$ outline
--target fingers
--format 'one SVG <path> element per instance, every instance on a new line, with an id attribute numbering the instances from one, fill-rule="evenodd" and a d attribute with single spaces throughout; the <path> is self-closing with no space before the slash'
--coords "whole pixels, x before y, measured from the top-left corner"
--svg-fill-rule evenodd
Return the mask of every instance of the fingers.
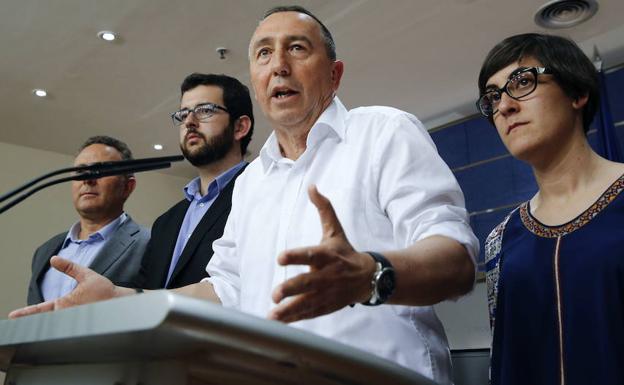
<path id="1" fill-rule="evenodd" d="M 308 292 L 316 291 L 323 288 L 323 284 L 326 280 L 319 274 L 313 273 L 304 273 L 285 281 L 274 289 L 272 294 L 272 298 L 275 303 L 280 303 L 285 298 Z"/>
<path id="2" fill-rule="evenodd" d="M 81 266 L 61 257 L 57 256 L 53 256 L 50 261 L 51 266 L 57 270 L 73 278 L 78 282 L 83 281 L 85 277 L 91 270 L 85 267 Z"/>
<path id="3" fill-rule="evenodd" d="M 269 313 L 268 318 L 274 320 L 287 323 L 294 322 L 305 319 L 308 319 L 331 313 L 344 307 L 330 298 L 329 299 L 317 292 L 313 292 L 295 297 L 286 303 L 281 304 L 276 307 Z"/>
<path id="4" fill-rule="evenodd" d="M 308 265 L 317 268 L 319 268 L 330 262 L 334 254 L 324 246 L 315 246 L 311 247 L 306 247 L 295 249 L 287 250 L 283 252 L 278 256 L 277 260 L 280 265 Z"/>
<path id="5" fill-rule="evenodd" d="M 316 207 L 319 213 L 323 231 L 323 239 L 325 239 L 337 236 L 343 236 L 344 232 L 333 207 L 328 199 L 319 192 L 315 185 L 310 185 L 308 188 L 308 194 L 311 201 Z"/>
<path id="6" fill-rule="evenodd" d="M 13 319 L 30 315 L 44 312 L 48 312 L 54 310 L 55 306 L 54 305 L 54 301 L 49 301 L 38 304 L 29 306 L 19 309 L 17 309 L 9 313 L 8 318 Z"/>

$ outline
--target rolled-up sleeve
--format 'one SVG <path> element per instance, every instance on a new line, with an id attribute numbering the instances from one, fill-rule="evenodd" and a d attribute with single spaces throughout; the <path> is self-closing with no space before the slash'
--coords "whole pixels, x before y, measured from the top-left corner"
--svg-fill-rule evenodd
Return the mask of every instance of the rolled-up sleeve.
<path id="1" fill-rule="evenodd" d="M 392 224 L 396 243 L 406 248 L 421 239 L 435 235 L 441 235 L 455 240 L 464 245 L 474 262 L 479 252 L 479 243 L 470 227 L 463 194 L 453 174 L 438 154 L 433 142 L 423 126 L 414 116 L 404 113 L 393 118 L 387 123 L 395 126 L 385 131 L 376 147 L 373 174 L 373 178 L 378 180 L 378 197 L 381 207 L 387 214 Z"/>

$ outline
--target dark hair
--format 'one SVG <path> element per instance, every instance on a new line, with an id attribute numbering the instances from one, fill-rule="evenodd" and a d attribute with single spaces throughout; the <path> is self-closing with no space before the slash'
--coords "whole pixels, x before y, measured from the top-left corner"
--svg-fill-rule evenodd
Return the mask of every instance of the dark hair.
<path id="1" fill-rule="evenodd" d="M 79 153 L 87 147 L 94 144 L 100 144 L 112 147 L 120 153 L 122 160 L 132 160 L 133 156 L 131 151 L 127 145 L 127 144 L 115 138 L 109 136 L 101 135 L 93 136 L 87 139 L 79 148 L 78 153 Z"/>
<path id="2" fill-rule="evenodd" d="M 127 144 L 115 138 L 109 136 L 103 135 L 96 135 L 88 138 L 79 148 L 78 153 L 82 152 L 88 146 L 96 144 L 100 144 L 108 146 L 113 148 L 119 152 L 121 156 L 121 160 L 132 160 L 133 156 L 131 151 Z M 130 173 L 128 174 L 123 175 L 130 178 L 134 174 Z"/>
<path id="3" fill-rule="evenodd" d="M 583 125 L 585 132 L 587 132 L 599 105 L 599 81 L 596 69 L 590 60 L 574 42 L 566 38 L 558 36 L 532 33 L 528 33 L 508 37 L 495 46 L 488 54 L 481 68 L 478 81 L 480 96 L 485 93 L 486 84 L 490 77 L 505 67 L 524 58 L 531 57 L 537 60 L 545 67 L 549 68 L 553 73 L 556 82 L 569 97 L 575 99 L 588 95 L 588 101 L 583 110 Z M 493 119 L 489 118 L 491 124 Z"/>
<path id="4" fill-rule="evenodd" d="M 335 61 L 337 57 L 335 43 L 331 33 L 323 23 L 313 14 L 308 10 L 303 7 L 295 5 L 289 6 L 277 6 L 270 9 L 266 11 L 261 20 L 263 20 L 275 13 L 288 12 L 295 12 L 304 14 L 309 16 L 315 20 L 319 24 L 324 40 L 326 49 L 329 59 Z"/>
<path id="5" fill-rule="evenodd" d="M 236 120 L 242 116 L 248 116 L 251 122 L 250 129 L 246 136 L 241 139 L 241 154 L 246 155 L 248 145 L 252 137 L 254 125 L 253 107 L 248 88 L 235 78 L 222 74 L 212 74 L 192 73 L 185 78 L 181 85 L 181 95 L 201 85 L 212 86 L 219 86 L 223 91 L 223 101 L 229 113 L 231 125 Z"/>

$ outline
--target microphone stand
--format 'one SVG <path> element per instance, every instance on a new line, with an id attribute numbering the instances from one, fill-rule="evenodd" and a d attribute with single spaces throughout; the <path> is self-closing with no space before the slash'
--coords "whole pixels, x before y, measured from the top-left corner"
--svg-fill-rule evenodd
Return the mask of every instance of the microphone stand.
<path id="1" fill-rule="evenodd" d="M 182 161 L 184 157 L 180 155 L 175 156 L 160 157 L 97 163 L 81 166 L 65 168 L 53 171 L 36 178 L 9 192 L 4 194 L 0 198 L 1 203 L 25 190 L 30 189 L 21 195 L 10 201 L 0 208 L 0 214 L 6 211 L 35 193 L 50 186 L 61 183 L 74 180 L 82 180 L 95 179 L 107 176 L 128 174 L 159 169 L 169 168 L 172 162 Z M 45 183 L 35 186 L 39 183 L 54 176 L 70 172 L 74 175 L 54 179 Z"/>

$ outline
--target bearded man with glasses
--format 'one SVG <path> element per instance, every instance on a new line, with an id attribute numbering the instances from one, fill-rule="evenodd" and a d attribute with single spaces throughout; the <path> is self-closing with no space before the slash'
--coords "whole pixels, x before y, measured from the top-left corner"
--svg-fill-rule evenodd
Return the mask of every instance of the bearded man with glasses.
<path id="1" fill-rule="evenodd" d="M 491 50 L 484 62 L 479 77 L 480 98 L 477 103 L 479 110 L 495 127 L 509 152 L 532 167 L 539 189 L 535 196 L 515 209 L 490 233 L 485 246 L 489 306 L 493 337 L 491 371 L 491 384 L 624 384 L 624 370 L 620 362 L 624 356 L 624 239 L 621 225 L 624 221 L 624 165 L 606 160 L 594 152 L 588 143 L 586 135 L 598 106 L 599 84 L 595 67 L 574 42 L 560 37 L 536 34 L 522 34 L 505 39 Z"/>
<path id="2" fill-rule="evenodd" d="M 138 287 L 150 289 L 182 287 L 199 281 L 207 276 L 205 268 L 213 254 L 212 241 L 221 237 L 231 206 L 231 199 L 234 182 L 247 164 L 243 159 L 252 136 L 254 120 L 251 98 L 247 87 L 234 78 L 224 75 L 194 73 L 188 76 L 181 85 L 180 109 L 171 115 L 174 127 L 179 130 L 180 146 L 183 155 L 197 170 L 199 176 L 188 183 L 184 188 L 185 197 L 154 222 L 150 241 L 142 261 L 143 284 Z"/>

